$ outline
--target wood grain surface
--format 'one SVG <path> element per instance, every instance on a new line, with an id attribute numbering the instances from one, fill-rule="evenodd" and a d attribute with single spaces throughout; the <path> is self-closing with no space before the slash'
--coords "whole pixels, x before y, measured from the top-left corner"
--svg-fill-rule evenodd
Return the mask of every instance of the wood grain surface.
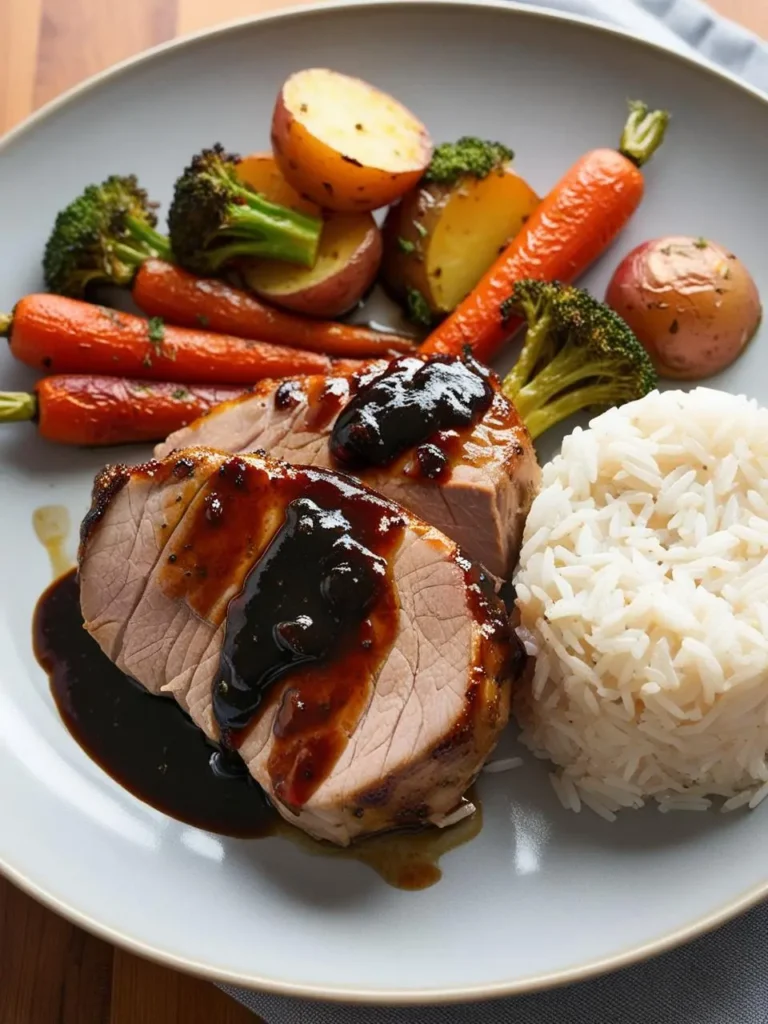
<path id="1" fill-rule="evenodd" d="M 0 1024 L 254 1024 L 256 1018 L 212 985 L 141 960 L 83 932 L 47 910 L 0 877 Z M 295 0 L 129 0 L 128 4 L 109 0 L 0 0 L 0 135 L 44 103 L 85 78 L 156 43 L 248 14 L 291 5 Z M 768 0 L 712 0 L 713 7 L 768 38 Z"/>

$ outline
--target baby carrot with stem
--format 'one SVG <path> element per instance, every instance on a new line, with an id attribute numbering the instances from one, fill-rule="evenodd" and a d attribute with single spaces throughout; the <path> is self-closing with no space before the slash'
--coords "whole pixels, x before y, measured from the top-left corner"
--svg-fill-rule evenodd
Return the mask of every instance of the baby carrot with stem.
<path id="1" fill-rule="evenodd" d="M 56 443 L 84 446 L 100 446 L 147 442 L 160 440 L 208 412 L 217 405 L 248 393 L 247 387 L 193 385 L 132 380 L 115 377 L 76 374 L 50 376 L 38 381 L 33 392 L 0 392 L 0 424 L 26 421 L 36 423 L 41 436 Z"/>
<path id="2" fill-rule="evenodd" d="M 501 312 L 502 303 L 509 298 L 515 282 L 526 278 L 570 282 L 586 269 L 616 237 L 639 205 L 644 192 L 644 180 L 640 169 L 661 145 L 670 118 L 666 111 L 650 111 L 644 103 L 632 102 L 618 150 L 598 149 L 585 154 L 564 176 L 535 210 L 519 233 L 504 250 L 467 298 L 431 333 L 420 348 L 421 353 L 459 355 L 468 344 L 477 358 L 488 363 L 500 346 L 520 325 L 520 321 L 505 321 Z"/>
<path id="3" fill-rule="evenodd" d="M 146 319 L 59 295 L 33 294 L 20 300 L 11 316 L 0 316 L 0 335 L 8 335 L 11 353 L 26 365 L 56 373 L 88 373 L 158 380 L 182 380 L 188 383 L 250 384 L 262 378 L 350 371 L 359 367 L 359 361 L 333 360 L 323 354 L 201 330 L 194 330 L 167 325 L 159 318 Z"/>

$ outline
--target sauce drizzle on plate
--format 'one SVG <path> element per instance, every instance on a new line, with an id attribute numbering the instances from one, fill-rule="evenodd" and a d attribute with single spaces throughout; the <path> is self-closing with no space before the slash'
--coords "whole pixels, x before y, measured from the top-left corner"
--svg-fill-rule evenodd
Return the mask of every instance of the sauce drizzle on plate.
<path id="1" fill-rule="evenodd" d="M 48 554 L 54 579 L 66 573 L 72 566 L 72 560 L 68 553 L 66 547 L 70 529 L 70 516 L 67 508 L 61 505 L 40 506 L 33 512 L 32 523 L 37 538 L 46 550 Z"/>
<path id="2" fill-rule="evenodd" d="M 35 656 L 49 676 L 51 691 L 63 722 L 75 740 L 102 769 L 136 797 L 176 819 L 204 830 L 232 837 L 255 838 L 278 835 L 297 843 L 310 854 L 357 860 L 368 865 L 393 887 L 410 890 L 428 888 L 441 878 L 440 857 L 475 837 L 482 826 L 481 810 L 449 828 L 393 833 L 370 838 L 345 849 L 314 840 L 282 820 L 269 804 L 236 755 L 213 748 L 172 699 L 153 696 L 117 669 L 83 628 L 76 574 L 74 569 L 51 584 L 38 601 L 33 623 Z"/>

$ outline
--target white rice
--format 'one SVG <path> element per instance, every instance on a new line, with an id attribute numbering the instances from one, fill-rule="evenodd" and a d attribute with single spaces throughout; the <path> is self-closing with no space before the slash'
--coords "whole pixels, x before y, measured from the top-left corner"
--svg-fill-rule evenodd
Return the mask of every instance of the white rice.
<path id="1" fill-rule="evenodd" d="M 561 454 L 544 467 L 542 489 L 529 513 L 516 583 L 522 631 L 528 651 L 539 652 L 530 684 L 518 693 L 515 708 L 525 744 L 538 756 L 554 761 L 553 787 L 564 806 L 577 811 L 584 805 L 611 821 L 621 808 L 638 808 L 652 798 L 662 811 L 707 811 L 714 797 L 723 798 L 722 811 L 755 806 L 768 795 L 768 412 L 749 399 L 699 387 L 689 393 L 669 390 L 605 413 L 564 439 Z"/>

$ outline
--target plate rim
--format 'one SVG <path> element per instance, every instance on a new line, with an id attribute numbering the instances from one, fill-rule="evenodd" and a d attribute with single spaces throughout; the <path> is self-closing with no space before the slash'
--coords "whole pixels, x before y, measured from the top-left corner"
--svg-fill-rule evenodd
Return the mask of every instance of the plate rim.
<path id="1" fill-rule="evenodd" d="M 8 860 L 0 856 L 0 873 L 25 893 L 74 924 L 116 946 L 170 968 L 218 983 L 304 1000 L 393 1006 L 455 1004 L 530 994 L 588 980 L 649 959 L 709 933 L 768 898 L 768 878 L 719 907 L 647 942 L 586 963 L 506 981 L 435 988 L 406 989 L 291 982 L 215 967 L 163 949 L 102 922 L 48 890 Z M 324 0 L 320 4 L 307 3 L 235 19 L 170 39 L 125 59 L 71 87 L 38 109 L 0 138 L 0 155 L 61 109 L 71 105 L 102 85 L 139 66 L 196 43 L 260 24 L 325 15 L 346 9 L 455 8 L 469 12 L 480 7 L 538 21 L 580 25 L 683 64 L 708 76 L 717 78 L 768 107 L 768 94 L 698 54 L 688 54 L 594 18 L 520 3 L 515 0 Z"/>

